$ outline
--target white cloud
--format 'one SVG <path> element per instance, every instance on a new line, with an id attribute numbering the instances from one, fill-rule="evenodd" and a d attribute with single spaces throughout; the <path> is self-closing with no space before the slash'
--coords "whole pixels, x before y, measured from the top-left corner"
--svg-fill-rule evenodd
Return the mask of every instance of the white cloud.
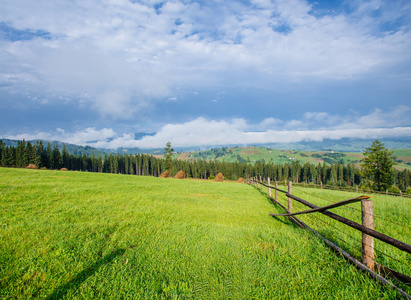
<path id="1" fill-rule="evenodd" d="M 66 131 L 60 128 L 56 128 L 56 132 L 47 132 L 28 133 L 13 135 L 5 135 L 4 138 L 8 139 L 23 140 L 21 139 L 30 140 L 36 140 L 38 139 L 52 141 L 60 141 L 73 144 L 80 145 L 90 145 L 98 143 L 100 141 L 106 141 L 114 138 L 118 138 L 117 132 L 116 134 L 113 129 L 109 128 L 104 128 L 100 130 L 96 130 L 95 128 L 90 127 L 83 130 L 76 131 L 73 133 L 66 133 Z"/>
<path id="2" fill-rule="evenodd" d="M 237 144 L 241 145 L 257 143 L 288 143 L 304 141 L 321 141 L 325 139 L 358 138 L 368 139 L 398 137 L 411 137 L 411 119 L 409 112 L 411 108 L 406 106 L 399 106 L 385 112 L 377 108 L 368 115 L 348 115 L 344 116 L 332 115 L 322 112 L 315 112 L 305 113 L 301 120 L 284 121 L 270 117 L 257 124 L 249 124 L 245 119 L 217 120 L 211 120 L 201 117 L 187 122 L 163 125 L 154 136 L 146 136 L 139 140 L 134 140 L 134 133 L 125 133 L 119 134 L 110 128 L 98 129 L 91 127 L 69 133 L 58 127 L 54 133 L 39 132 L 32 134 L 6 135 L 5 138 L 12 139 L 23 139 L 30 140 L 34 139 L 57 140 L 80 145 L 88 145 L 100 148 L 134 147 L 145 148 L 161 148 L 169 141 L 176 147 Z"/>
<path id="3" fill-rule="evenodd" d="M 108 115 L 127 119 L 145 108 L 149 102 L 156 104 L 161 99 L 172 99 L 172 90 L 176 85 L 202 87 L 220 85 L 255 86 L 260 88 L 277 87 L 300 80 L 343 80 L 358 76 L 365 76 L 377 69 L 388 70 L 404 63 L 410 64 L 411 35 L 407 27 L 400 28 L 395 32 L 386 32 L 375 34 L 375 25 L 369 21 L 369 14 L 382 5 L 384 9 L 383 19 L 388 22 L 404 17 L 411 11 L 409 5 L 404 7 L 401 13 L 389 14 L 393 9 L 379 1 L 372 4 L 354 6 L 356 14 L 352 16 L 340 14 L 317 17 L 310 14 L 311 6 L 304 0 L 253 1 L 257 8 L 244 6 L 239 2 L 230 2 L 217 1 L 210 4 L 182 1 L 167 2 L 156 12 L 153 6 L 157 1 L 58 1 L 3 0 L 0 20 L 19 30 L 43 30 L 51 33 L 52 40 L 38 38 L 16 42 L 1 40 L 0 45 L 2 52 L 0 79 L 10 93 L 30 94 L 50 101 L 58 101 L 59 96 L 88 102 L 90 106 L 104 116 Z M 289 26 L 289 33 L 278 30 L 279 26 Z"/>

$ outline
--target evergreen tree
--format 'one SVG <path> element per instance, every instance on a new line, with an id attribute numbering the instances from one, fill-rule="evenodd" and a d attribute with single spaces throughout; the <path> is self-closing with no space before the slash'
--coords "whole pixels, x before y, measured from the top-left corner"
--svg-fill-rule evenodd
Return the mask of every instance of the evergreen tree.
<path id="1" fill-rule="evenodd" d="M 47 169 L 52 169 L 54 168 L 54 164 L 53 151 L 50 143 L 48 143 L 46 150 L 47 162 L 47 166 L 46 164 Z"/>
<path id="2" fill-rule="evenodd" d="M 172 161 L 174 149 L 171 146 L 171 142 L 169 142 L 166 145 L 165 149 L 164 147 L 164 156 L 166 163 L 166 170 L 168 170 L 171 174 L 172 172 Z"/>
<path id="3" fill-rule="evenodd" d="M 389 151 L 384 145 L 383 143 L 376 139 L 369 148 L 366 148 L 363 154 L 365 156 L 362 160 L 361 165 L 364 178 L 365 177 L 369 180 L 370 186 L 377 190 L 382 191 L 386 190 L 393 185 L 394 175 L 393 169 L 394 161 L 393 151 Z"/>
<path id="4" fill-rule="evenodd" d="M 70 163 L 69 154 L 66 148 L 66 145 L 63 145 L 62 156 L 62 165 L 64 168 L 71 169 L 70 167 Z"/>
<path id="5" fill-rule="evenodd" d="M 53 168 L 56 169 L 61 169 L 62 167 L 63 162 L 61 153 L 60 152 L 59 147 L 56 145 L 55 144 L 52 154 L 53 152 Z"/>
<path id="6" fill-rule="evenodd" d="M 3 140 L 0 140 L 0 165 L 3 166 L 4 166 L 3 161 L 4 161 L 4 157 L 6 154 L 6 146 L 3 142 Z"/>

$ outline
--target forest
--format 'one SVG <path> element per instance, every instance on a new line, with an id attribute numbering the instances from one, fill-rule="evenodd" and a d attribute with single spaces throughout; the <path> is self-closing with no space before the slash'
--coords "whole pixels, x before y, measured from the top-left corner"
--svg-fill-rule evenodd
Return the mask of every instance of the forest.
<path id="1" fill-rule="evenodd" d="M 364 189 L 368 188 L 366 184 L 367 180 L 362 174 L 361 169 L 353 163 L 345 165 L 340 163 L 332 164 L 320 163 L 316 164 L 308 163 L 301 164 L 298 160 L 282 164 L 275 164 L 258 160 L 254 165 L 243 161 L 230 162 L 200 159 L 191 161 L 173 159 L 171 169 L 171 174 L 175 174 L 180 170 L 184 171 L 187 178 L 207 179 L 216 175 L 221 172 L 227 180 L 235 180 L 257 176 L 268 177 L 273 181 L 293 181 L 294 183 L 319 184 L 344 187 L 349 186 L 353 187 L 357 185 Z M 63 168 L 75 171 L 96 172 L 153 176 L 157 177 L 167 169 L 166 159 L 147 154 L 120 154 L 88 155 L 69 154 L 64 144 L 61 150 L 56 144 L 53 148 L 49 142 L 46 147 L 40 140 L 34 144 L 24 140 L 18 141 L 16 146 L 7 145 L 0 139 L 0 166 L 7 167 L 26 167 L 34 164 L 37 168 L 54 169 L 59 170 Z M 389 191 L 394 193 L 403 192 L 411 193 L 411 172 L 407 170 L 394 170 L 394 184 Z"/>

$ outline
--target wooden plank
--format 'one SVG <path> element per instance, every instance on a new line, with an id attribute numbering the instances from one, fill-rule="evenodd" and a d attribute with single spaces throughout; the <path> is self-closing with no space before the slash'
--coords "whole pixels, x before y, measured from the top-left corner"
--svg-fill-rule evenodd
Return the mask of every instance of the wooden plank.
<path id="1" fill-rule="evenodd" d="M 290 219 L 299 226 L 309 230 L 317 236 L 321 238 L 324 242 L 334 250 L 339 253 L 349 262 L 355 266 L 359 269 L 369 274 L 373 278 L 383 284 L 391 287 L 395 289 L 406 299 L 411 300 L 411 296 L 401 289 L 396 286 L 385 278 L 381 276 L 353 257 L 348 253 L 327 239 L 321 235 L 295 216 L 289 216 Z M 285 207 L 278 203 L 285 211 L 287 211 Z"/>
<path id="2" fill-rule="evenodd" d="M 359 197 L 342 201 L 329 205 L 323 207 L 319 207 L 314 209 L 302 211 L 294 213 L 282 214 L 271 214 L 271 213 L 268 215 L 275 216 L 292 216 L 296 215 L 312 213 L 316 212 L 320 212 L 330 209 L 345 205 L 352 203 L 358 202 L 364 199 L 367 199 L 371 197 L 369 196 L 361 196 Z"/>
<path id="3" fill-rule="evenodd" d="M 375 258 L 374 245 L 374 238 L 366 233 L 362 233 L 362 263 L 363 263 L 372 270 L 374 270 L 374 262 Z M 368 199 L 361 200 L 362 223 L 362 225 L 370 229 L 374 230 L 374 223 L 373 210 L 372 201 Z"/>
<path id="4" fill-rule="evenodd" d="M 401 281 L 406 284 L 406 285 L 411 286 L 411 277 L 404 274 L 398 272 L 383 265 L 380 265 L 376 264 L 376 268 L 378 269 L 380 273 L 390 276 L 391 278 L 395 278 Z"/>
<path id="5" fill-rule="evenodd" d="M 330 217 L 345 224 L 358 230 L 362 232 L 372 236 L 393 246 L 399 249 L 407 252 L 411 254 L 411 246 L 405 243 L 393 238 L 374 230 L 367 228 L 364 226 L 348 219 L 335 214 L 327 210 L 319 212 Z M 309 207 L 313 208 L 317 208 L 319 207 L 308 202 L 307 201 L 287 193 L 286 195 L 303 204 Z"/>
<path id="6" fill-rule="evenodd" d="M 292 213 L 292 199 L 290 196 L 288 199 L 288 212 L 291 213 Z M 292 194 L 292 181 L 289 181 L 288 184 L 288 194 Z"/>

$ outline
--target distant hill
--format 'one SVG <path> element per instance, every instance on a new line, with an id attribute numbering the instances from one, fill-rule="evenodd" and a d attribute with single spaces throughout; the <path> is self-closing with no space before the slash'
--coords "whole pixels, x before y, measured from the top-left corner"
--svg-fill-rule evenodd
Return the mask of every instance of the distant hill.
<path id="1" fill-rule="evenodd" d="M 196 160 L 200 159 L 233 162 L 237 161 L 243 163 L 255 164 L 257 162 L 261 162 L 277 164 L 291 163 L 297 160 L 301 165 L 307 162 L 315 164 L 321 163 L 332 164 L 336 164 L 340 163 L 345 165 L 350 163 L 359 164 L 363 157 L 362 152 L 342 152 L 333 150 L 329 151 L 312 151 L 290 150 L 282 150 L 265 147 L 225 147 L 221 148 L 216 148 L 208 150 L 197 151 L 182 153 L 179 155 L 179 159 L 190 160 Z M 411 149 L 393 149 L 396 163 L 396 168 L 401 170 L 406 169 L 411 170 Z"/>
<path id="2" fill-rule="evenodd" d="M 65 143 L 58 141 L 36 140 L 28 140 L 25 142 L 29 142 L 33 144 L 33 145 L 40 141 L 43 143 L 44 147 L 47 147 L 48 143 L 50 143 L 51 147 L 58 146 L 60 150 L 62 150 L 64 145 L 65 145 L 68 153 L 75 155 L 73 154 L 81 155 L 85 154 L 88 156 L 90 156 L 94 154 L 96 156 L 103 156 L 108 152 L 101 150 L 88 146 L 82 146 L 66 143 Z M 18 140 L 2 139 L 3 143 L 4 143 L 8 146 L 10 145 L 16 147 L 17 145 Z"/>
<path id="3" fill-rule="evenodd" d="M 191 147 L 187 148 L 175 147 L 176 151 L 174 157 L 185 160 L 196 160 L 200 159 L 233 162 L 248 163 L 253 164 L 259 161 L 262 162 L 278 164 L 291 163 L 298 160 L 302 165 L 307 162 L 314 163 L 322 163 L 333 164 L 339 163 L 346 164 L 353 163 L 358 164 L 363 156 L 362 153 L 366 147 L 370 146 L 373 140 L 355 139 L 342 139 L 340 140 L 325 140 L 321 142 L 304 142 L 288 144 L 269 144 L 241 147 L 235 146 L 205 147 L 200 150 L 199 147 Z M 88 146 L 82 146 L 55 141 L 42 141 L 45 147 L 49 142 L 53 148 L 56 144 L 61 150 L 64 144 L 69 154 L 103 156 L 111 153 L 118 154 L 142 154 L 163 155 L 163 149 L 120 148 L 114 149 L 98 149 Z M 395 160 L 397 161 L 396 168 L 401 169 L 407 169 L 411 170 L 411 138 L 398 140 L 394 139 L 382 140 L 387 148 L 394 149 Z M 17 146 L 17 140 L 2 139 L 6 145 Z M 135 135 L 141 138 L 145 136 L 154 134 L 139 133 Z M 31 144 L 35 144 L 38 140 L 31 140 Z"/>

